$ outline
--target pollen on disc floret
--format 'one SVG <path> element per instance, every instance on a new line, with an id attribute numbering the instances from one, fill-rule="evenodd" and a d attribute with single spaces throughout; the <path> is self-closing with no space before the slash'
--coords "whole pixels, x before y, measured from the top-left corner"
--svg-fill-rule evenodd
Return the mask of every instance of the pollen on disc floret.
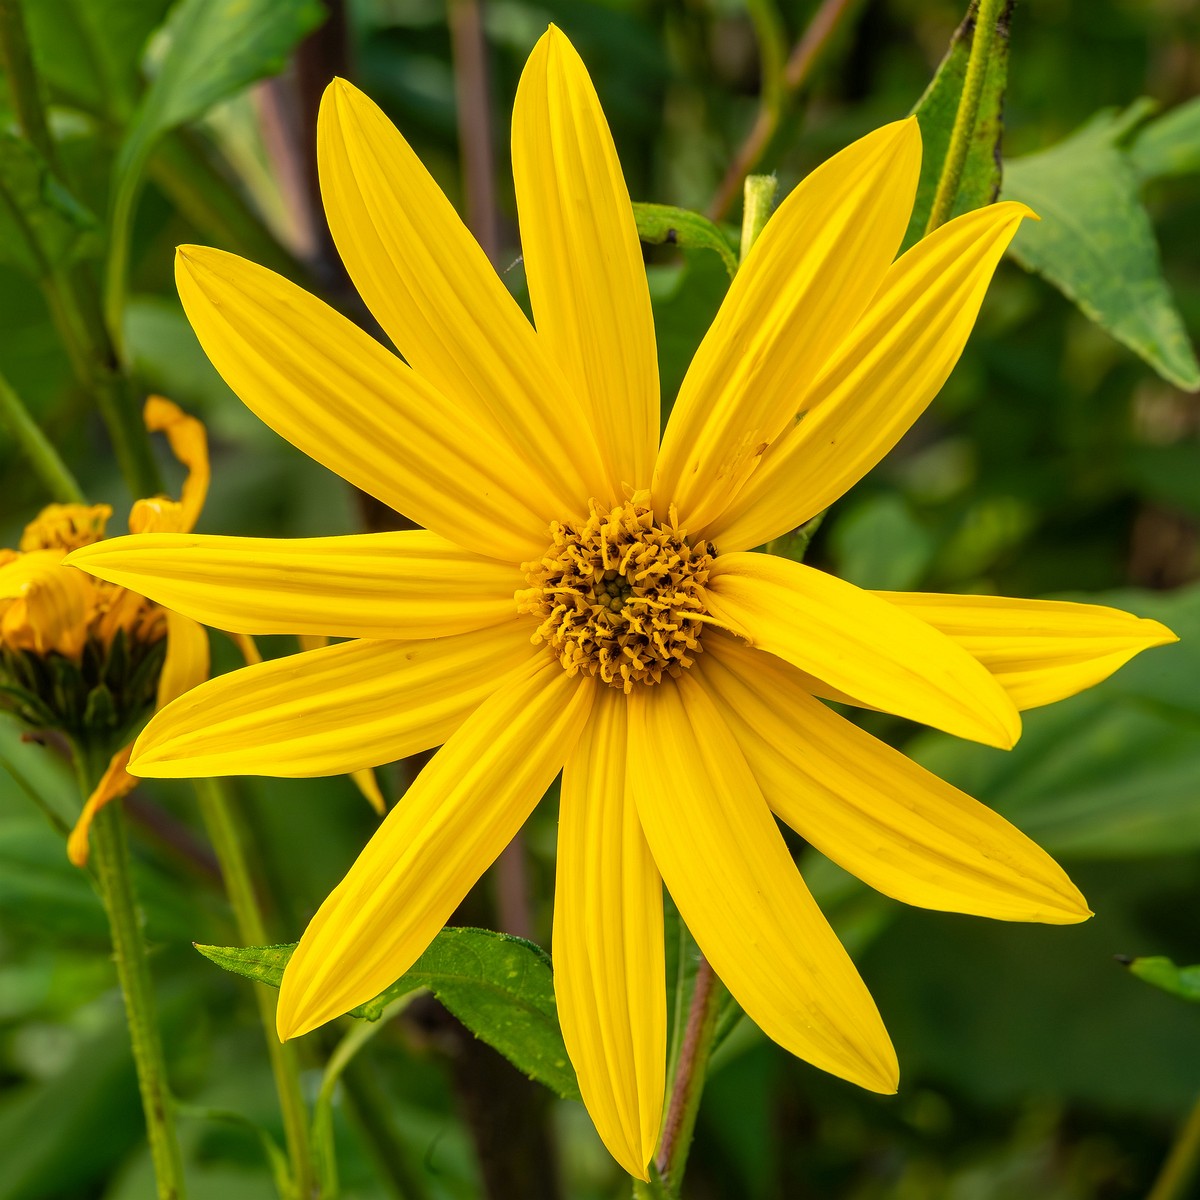
<path id="1" fill-rule="evenodd" d="M 701 649 L 700 638 L 707 617 L 705 588 L 712 565 L 712 553 L 704 540 L 691 545 L 671 508 L 667 522 L 658 523 L 645 490 L 614 506 L 591 500 L 587 520 L 551 523 L 551 544 L 540 560 L 522 565 L 530 587 L 517 593 L 518 610 L 542 619 L 532 640 L 546 643 L 568 673 L 586 672 L 629 693 L 635 684 L 654 684 L 691 666 Z"/>

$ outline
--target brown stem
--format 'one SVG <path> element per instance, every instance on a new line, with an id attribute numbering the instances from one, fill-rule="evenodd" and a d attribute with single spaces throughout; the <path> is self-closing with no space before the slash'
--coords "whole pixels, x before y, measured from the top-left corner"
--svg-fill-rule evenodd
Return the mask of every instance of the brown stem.
<path id="1" fill-rule="evenodd" d="M 803 34 L 792 50 L 783 69 L 779 89 L 763 86 L 763 98 L 751 128 L 735 155 L 718 189 L 707 215 L 714 221 L 722 219 L 741 190 L 744 181 L 760 161 L 777 129 L 787 100 L 806 83 L 841 22 L 855 4 L 857 0 L 823 0 Z M 769 102 L 768 98 L 778 90 L 780 103 Z"/>
<path id="2" fill-rule="evenodd" d="M 500 247 L 499 225 L 495 199 L 494 168 L 485 37 L 482 22 L 482 6 L 479 0 L 451 0 L 449 11 L 457 105 L 457 122 L 469 227 L 493 264 L 497 264 Z"/>

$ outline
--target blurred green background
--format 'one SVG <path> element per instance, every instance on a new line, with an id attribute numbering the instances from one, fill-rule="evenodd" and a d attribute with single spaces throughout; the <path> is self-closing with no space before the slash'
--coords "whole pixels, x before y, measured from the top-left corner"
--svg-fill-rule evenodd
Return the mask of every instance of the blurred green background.
<path id="1" fill-rule="evenodd" d="M 899 908 L 804 850 L 805 874 L 861 967 L 895 1040 L 904 1075 L 898 1097 L 868 1096 L 785 1055 L 744 1021 L 719 1049 L 704 1101 L 684 1195 L 702 1199 L 1097 1200 L 1143 1197 L 1200 1086 L 1200 1011 L 1129 976 L 1113 955 L 1159 954 L 1200 961 L 1200 403 L 1092 323 L 1048 282 L 1003 263 L 965 355 L 939 399 L 889 459 L 828 515 L 809 559 L 867 587 L 1069 596 L 1119 605 L 1166 622 L 1182 636 L 1082 697 L 1027 715 L 1023 742 L 1008 755 L 870 715 L 868 726 L 1012 819 L 1066 864 L 1098 915 L 1084 927 L 1030 928 Z M 364 320 L 323 232 L 312 179 L 314 103 L 332 74 L 347 75 L 385 107 L 456 203 L 464 200 L 453 27 L 441 0 L 327 2 L 325 24 L 277 55 L 283 74 L 218 102 L 156 143 L 133 226 L 124 337 L 144 388 L 166 394 L 208 423 L 215 476 L 200 530 L 261 536 L 350 532 L 380 519 L 340 482 L 261 427 L 215 375 L 190 332 L 172 286 L 172 247 L 188 240 L 218 245 L 279 268 Z M 13 777 L 0 777 L 0 1200 L 134 1200 L 154 1194 L 100 901 Z M 633 198 L 706 210 L 757 109 L 761 75 L 753 22 L 742 0 L 493 0 L 483 5 L 490 118 L 464 140 L 495 151 L 496 260 L 518 295 L 522 286 L 506 141 L 512 97 L 527 52 L 551 19 L 569 34 L 589 67 L 612 125 Z M 550 1099 L 428 1002 L 382 1029 L 344 1081 L 334 1104 L 343 1196 L 400 1196 L 393 1154 L 422 1176 L 430 1197 L 627 1195 L 580 1105 Z M 253 1127 L 218 1114 L 232 1111 L 279 1132 L 250 986 L 198 957 L 188 943 L 236 940 L 189 788 L 153 783 L 131 800 L 139 873 L 176 1090 L 196 1112 L 182 1125 L 193 1197 L 233 1200 L 271 1195 L 271 1181 Z M 1200 92 L 1200 9 L 1188 0 L 1039 0 L 1014 10 L 1003 153 L 1016 158 L 1053 146 L 1098 112 L 1147 96 L 1170 111 Z M 808 81 L 788 107 L 761 161 L 786 190 L 827 155 L 918 102 L 964 12 L 951 0 L 865 0 L 849 5 Z M 60 153 L 83 207 L 105 215 L 114 153 L 165 51 L 166 0 L 40 0 L 26 8 Z M 293 941 L 377 821 L 347 780 L 239 780 L 235 792 L 259 844 L 277 940 Z M 72 373 L 37 284 L 0 251 L 0 366 L 95 500 L 113 503 L 117 533 L 129 506 L 102 425 Z M 716 255 L 658 246 L 648 251 L 665 388 L 669 399 L 728 281 Z M 1193 338 L 1200 329 L 1200 132 L 1194 119 L 1180 167 L 1142 187 L 1175 303 Z M 11 545 L 48 496 L 0 430 L 0 545 Z M 78 800 L 54 757 L 0 724 L 0 756 L 70 820 Z M 545 802 L 525 835 L 534 939 L 548 946 L 555 812 Z M 817 5 L 786 0 L 775 14 L 790 45 Z M 468 905 L 476 924 L 498 921 L 493 885 L 486 879 Z M 331 1040 L 318 1033 L 303 1042 L 313 1093 Z M 410 767 L 380 773 L 392 800 Z M 235 651 L 214 638 L 219 665 L 235 666 Z M 268 656 L 294 647 L 264 638 Z"/>

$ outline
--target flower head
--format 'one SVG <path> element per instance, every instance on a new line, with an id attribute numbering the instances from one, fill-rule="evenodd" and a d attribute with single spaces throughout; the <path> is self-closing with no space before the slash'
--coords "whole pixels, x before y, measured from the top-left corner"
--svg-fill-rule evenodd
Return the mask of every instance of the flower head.
<path id="1" fill-rule="evenodd" d="M 783 202 L 748 255 L 685 378 L 660 444 L 656 342 L 635 221 L 610 134 L 585 68 L 564 35 L 552 28 L 530 55 L 512 119 L 514 174 L 534 326 L 528 322 L 408 144 L 366 97 L 341 80 L 327 90 L 317 132 L 322 191 L 332 233 L 356 286 L 403 360 L 280 276 L 217 250 L 181 247 L 176 279 L 192 325 L 217 369 L 252 409 L 299 448 L 426 528 L 416 531 L 285 542 L 160 534 L 84 547 L 70 561 L 204 621 L 249 633 L 323 634 L 352 639 L 211 681 L 158 714 L 138 741 L 131 770 L 150 776 L 251 773 L 296 776 L 342 773 L 442 745 L 312 921 L 286 971 L 277 1014 L 281 1036 L 300 1035 L 373 995 L 407 970 L 562 770 L 553 949 L 559 1014 L 585 1102 L 614 1157 L 643 1178 L 659 1131 L 666 1057 L 662 884 L 711 963 L 750 1017 L 789 1051 L 871 1090 L 895 1090 L 897 1060 L 871 997 L 805 887 L 774 818 L 880 890 L 913 904 L 1008 919 L 1071 923 L 1089 915 L 1083 899 L 1054 861 L 1005 821 L 836 714 L 814 697 L 833 696 L 1005 748 L 1019 736 L 1019 711 L 1080 690 L 1171 633 L 1153 622 L 1090 606 L 949 596 L 869 593 L 805 565 L 749 550 L 809 520 L 878 463 L 935 395 L 960 354 L 995 266 L 1027 210 L 1006 202 L 958 217 L 896 259 L 916 189 L 921 144 L 915 121 L 899 121 L 861 139 L 817 169 Z"/>

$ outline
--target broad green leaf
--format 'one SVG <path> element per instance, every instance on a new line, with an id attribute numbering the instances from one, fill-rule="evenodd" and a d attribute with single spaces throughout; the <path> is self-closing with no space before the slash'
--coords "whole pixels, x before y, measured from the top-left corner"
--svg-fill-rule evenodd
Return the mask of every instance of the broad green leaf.
<path id="1" fill-rule="evenodd" d="M 1048 851 L 1064 858 L 1118 859 L 1184 852 L 1200 848 L 1200 751 L 1200 705 L 1194 684 L 1200 667 L 1200 588 L 1194 587 L 1166 597 L 1134 592 L 1071 597 L 1127 609 L 1162 621 L 1180 635 L 1181 643 L 1146 651 L 1109 680 L 1071 699 L 1023 714 L 1024 733 L 1014 749 L 1003 753 L 933 733 L 921 735 L 905 748 L 913 759 L 1008 817 Z"/>
<path id="2" fill-rule="evenodd" d="M 633 206 L 640 240 L 650 244 L 671 244 L 687 248 L 712 250 L 720 256 L 731 278 L 736 274 L 738 263 L 736 252 L 729 239 L 718 226 L 706 217 L 693 211 L 664 205 L 637 202 Z"/>
<path id="3" fill-rule="evenodd" d="M 913 211 L 902 249 L 907 249 L 922 237 L 929 218 L 937 186 L 949 145 L 966 74 L 975 25 L 974 16 L 969 14 L 953 35 L 950 46 L 935 76 L 911 113 L 917 117 L 922 137 L 922 165 Z M 1000 149 L 1004 93 L 1006 88 L 1011 0 L 1005 6 L 998 21 L 992 55 L 988 59 L 974 132 L 968 149 L 958 193 L 951 215 L 957 215 L 990 204 L 997 198 L 1001 182 Z"/>
<path id="4" fill-rule="evenodd" d="M 110 330 L 120 333 L 130 227 L 146 161 L 161 135 L 204 114 L 207 110 L 258 79 L 280 72 L 296 42 L 320 23 L 325 14 L 318 0 L 183 0 L 166 25 L 170 45 L 128 128 L 114 164 L 109 257 L 105 288 L 105 307 Z"/>
<path id="5" fill-rule="evenodd" d="M 39 71 L 55 98 L 68 104 L 124 122 L 132 111 L 142 88 L 140 68 L 143 51 L 150 33 L 160 24 L 171 0 L 39 0 L 25 6 L 30 39 Z"/>
<path id="6" fill-rule="evenodd" d="M 34 148 L 27 142 L 9 133 L 0 132 L 0 261 L 13 266 L 36 278 L 44 277 L 56 269 L 69 265 L 97 248 L 97 223 L 93 215 L 66 190 Z"/>
<path id="7" fill-rule="evenodd" d="M 830 545 L 835 558 L 836 574 L 861 587 L 873 589 L 902 590 L 914 588 L 926 574 L 936 551 L 936 544 L 932 534 L 919 522 L 902 496 L 892 491 L 860 500 L 838 517 L 830 533 Z"/>
<path id="8" fill-rule="evenodd" d="M 1179 177 L 1200 173 L 1200 97 L 1196 97 L 1148 123 L 1138 131 L 1129 149 L 1129 157 L 1140 182 L 1160 178 Z"/>
<path id="9" fill-rule="evenodd" d="M 1142 101 L 1121 114 L 1102 113 L 1065 141 L 1043 152 L 1005 163 L 1004 197 L 1026 202 L 1043 220 L 1024 223 L 1009 251 L 1024 268 L 1045 277 L 1100 326 L 1139 355 L 1168 381 L 1185 390 L 1200 389 L 1200 368 L 1162 272 L 1150 219 L 1139 199 L 1139 178 L 1122 144 L 1145 118 L 1147 105 Z"/>
<path id="10" fill-rule="evenodd" d="M 1173 995 L 1192 1002 L 1200 1003 L 1200 965 L 1179 967 L 1170 958 L 1159 956 L 1133 958 L 1125 963 L 1131 973 L 1142 980 Z"/>
<path id="11" fill-rule="evenodd" d="M 579 1099 L 578 1087 L 559 1031 L 550 959 L 540 947 L 523 939 L 473 928 L 449 928 L 442 930 L 409 971 L 377 997 L 353 1010 L 351 1015 L 377 1021 L 387 1004 L 417 988 L 428 988 L 454 1016 L 526 1074 L 565 1098 Z M 197 945 L 195 949 L 222 968 L 277 988 L 296 944 L 244 948 Z"/>

